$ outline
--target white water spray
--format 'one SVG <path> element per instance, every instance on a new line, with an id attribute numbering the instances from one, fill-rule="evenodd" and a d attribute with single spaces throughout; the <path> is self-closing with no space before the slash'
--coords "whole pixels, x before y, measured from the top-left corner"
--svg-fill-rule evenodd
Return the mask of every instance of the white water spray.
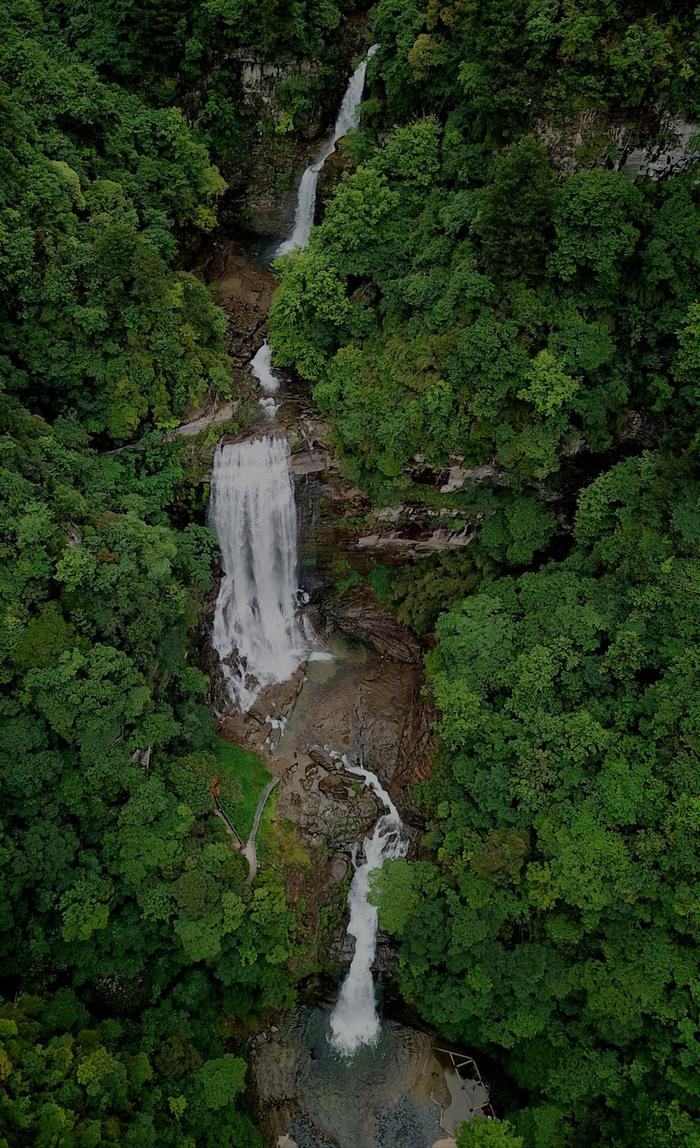
<path id="1" fill-rule="evenodd" d="M 277 392 L 280 385 L 280 379 L 271 365 L 272 351 L 266 338 L 251 361 L 251 368 L 254 375 L 258 380 L 263 390 L 268 394 Z"/>
<path id="2" fill-rule="evenodd" d="M 308 644 L 297 619 L 297 523 L 293 487 L 289 471 L 289 446 L 285 438 L 267 436 L 247 442 L 223 444 L 215 454 L 209 516 L 220 543 L 224 574 L 217 599 L 213 630 L 213 646 L 218 652 L 227 686 L 244 712 L 248 710 L 264 686 L 288 680 L 306 656 Z"/>
<path id="3" fill-rule="evenodd" d="M 280 379 L 272 367 L 272 351 L 266 338 L 253 358 L 250 365 L 254 375 L 258 380 L 266 396 L 259 398 L 259 404 L 269 419 L 274 419 L 278 409 L 278 405 L 272 396 L 278 389 L 280 385 Z"/>
<path id="4" fill-rule="evenodd" d="M 368 902 L 371 874 L 381 868 L 385 861 L 405 856 L 408 844 L 401 839 L 402 822 L 395 806 L 375 775 L 362 767 L 351 765 L 345 760 L 345 768 L 362 778 L 365 784 L 376 793 L 386 810 L 376 823 L 371 837 L 365 838 L 363 847 L 364 859 L 363 864 L 356 864 L 348 899 L 349 911 L 348 934 L 355 938 L 355 950 L 351 964 L 330 1019 L 332 1045 L 344 1055 L 349 1056 L 363 1045 L 372 1044 L 379 1034 L 380 1024 L 376 1006 L 374 983 L 371 970 L 375 955 L 378 917 L 377 908 Z"/>
<path id="5" fill-rule="evenodd" d="M 314 161 L 304 172 L 298 190 L 292 234 L 280 244 L 275 253 L 278 257 L 294 249 L 307 246 L 314 222 L 318 177 L 326 161 L 335 150 L 337 143 L 347 132 L 359 126 L 359 107 L 363 93 L 367 66 L 369 61 L 378 49 L 379 45 L 373 45 L 351 77 L 342 101 L 331 139 L 325 143 Z M 270 396 L 278 390 L 281 381 L 272 366 L 272 351 L 266 339 L 251 360 L 251 369 L 266 395 L 258 401 L 269 420 L 274 420 L 278 410 L 278 403 Z"/>
<path id="6" fill-rule="evenodd" d="M 336 149 L 337 142 L 351 130 L 356 129 L 359 125 L 359 107 L 363 93 L 368 62 L 378 49 L 379 45 L 373 45 L 350 78 L 337 118 L 331 139 L 326 142 L 313 162 L 304 171 L 298 190 L 293 231 L 289 238 L 282 242 L 275 253 L 276 258 L 290 251 L 307 245 L 314 222 L 318 179 L 325 162 Z"/>

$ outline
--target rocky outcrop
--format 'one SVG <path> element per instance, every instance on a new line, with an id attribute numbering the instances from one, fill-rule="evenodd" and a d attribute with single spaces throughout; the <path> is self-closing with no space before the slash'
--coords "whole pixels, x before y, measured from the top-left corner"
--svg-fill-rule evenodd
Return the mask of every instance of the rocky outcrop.
<path id="1" fill-rule="evenodd" d="M 352 589 L 340 598 L 329 596 L 324 603 L 323 611 L 327 624 L 335 630 L 351 638 L 365 642 L 381 656 L 395 662 L 417 665 L 422 659 L 421 647 L 412 634 L 378 603 L 367 586 L 363 585 Z"/>
<path id="2" fill-rule="evenodd" d="M 361 784 L 357 777 L 340 766 L 329 769 L 317 760 L 293 767 L 285 778 L 277 805 L 277 814 L 296 823 L 303 836 L 315 842 L 321 839 L 332 852 L 350 854 L 353 844 L 368 835 L 384 810 L 375 794 Z"/>
<path id="3" fill-rule="evenodd" d="M 697 137 L 700 125 L 654 107 L 648 109 L 631 123 L 620 113 L 616 114 L 593 108 L 586 109 L 559 123 L 541 121 L 535 125 L 535 131 L 550 153 L 553 163 L 565 174 L 569 175 L 582 170 L 604 167 L 627 172 L 630 176 L 645 175 L 655 180 L 679 173 L 697 161 L 698 148 L 694 141 Z"/>
<path id="4" fill-rule="evenodd" d="M 301 478 L 311 475 L 316 475 L 338 470 L 338 463 L 329 450 L 319 447 L 297 451 L 291 455 L 290 469 L 295 479 Z"/>
<path id="5" fill-rule="evenodd" d="M 495 465 L 487 464 L 473 468 L 464 467 L 462 459 L 450 462 L 445 480 L 439 489 L 441 494 L 450 494 L 460 490 L 468 483 L 479 483 L 497 477 L 498 471 Z"/>
<path id="6" fill-rule="evenodd" d="M 421 537 L 408 537 L 399 531 L 391 531 L 362 535 L 356 540 L 355 545 L 358 550 L 375 555 L 380 558 L 406 561 L 440 552 L 466 548 L 473 540 L 477 531 L 466 528 L 455 531 L 451 531 L 445 528 L 436 528 Z"/>
<path id="7" fill-rule="evenodd" d="M 213 426 L 220 426 L 231 421 L 241 406 L 240 400 L 214 405 L 211 409 L 201 412 L 176 428 L 172 433 L 177 436 L 193 437 Z"/>
<path id="8" fill-rule="evenodd" d="M 214 282 L 217 301 L 227 314 L 229 322 L 225 338 L 226 347 L 236 370 L 244 372 L 246 383 L 250 380 L 249 363 L 262 341 L 264 328 L 275 287 L 275 280 L 269 269 L 261 265 L 240 241 L 233 241 L 222 236 L 214 240 L 209 254 L 208 275 Z"/>

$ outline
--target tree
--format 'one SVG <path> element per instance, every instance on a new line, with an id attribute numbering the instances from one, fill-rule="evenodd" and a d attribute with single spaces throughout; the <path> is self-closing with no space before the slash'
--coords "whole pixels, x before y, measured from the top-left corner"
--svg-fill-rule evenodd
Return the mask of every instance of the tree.
<path id="1" fill-rule="evenodd" d="M 566 284 L 575 284 L 582 297 L 597 305 L 604 305 L 614 298 L 619 289 L 626 261 L 634 254 L 640 234 L 638 223 L 643 201 L 641 191 L 620 173 L 601 171 L 577 173 L 566 182 L 555 217 L 556 245 L 549 259 L 549 268 Z"/>
<path id="2" fill-rule="evenodd" d="M 495 1119 L 485 1119 L 477 1117 L 472 1120 L 460 1126 L 457 1131 L 457 1142 L 458 1148 L 506 1148 L 523 1148 L 524 1140 L 514 1132 L 508 1122 Z"/>
<path id="3" fill-rule="evenodd" d="M 537 281 L 544 273 L 546 257 L 551 245 L 554 212 L 558 196 L 557 182 L 544 147 L 530 136 L 525 136 L 501 152 L 495 164 L 493 176 L 486 189 L 474 228 L 481 242 L 481 256 L 486 273 L 497 282 L 512 280 Z"/>

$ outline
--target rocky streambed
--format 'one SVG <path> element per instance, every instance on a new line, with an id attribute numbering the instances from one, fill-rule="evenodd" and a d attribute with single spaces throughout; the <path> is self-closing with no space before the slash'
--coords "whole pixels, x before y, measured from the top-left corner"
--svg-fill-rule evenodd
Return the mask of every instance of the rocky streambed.
<path id="1" fill-rule="evenodd" d="M 467 1098 L 455 1080 L 450 1061 L 436 1050 L 429 1035 L 389 1020 L 384 1023 L 377 1044 L 362 1048 L 350 1061 L 334 1054 L 328 1040 L 328 1015 L 321 1009 L 305 1008 L 287 1016 L 254 1044 L 253 1063 L 261 1122 L 267 1142 L 280 1148 L 448 1148 L 456 1143 L 447 1130 L 471 1115 L 470 1105 L 487 1104 L 485 1088 L 475 1079 Z"/>

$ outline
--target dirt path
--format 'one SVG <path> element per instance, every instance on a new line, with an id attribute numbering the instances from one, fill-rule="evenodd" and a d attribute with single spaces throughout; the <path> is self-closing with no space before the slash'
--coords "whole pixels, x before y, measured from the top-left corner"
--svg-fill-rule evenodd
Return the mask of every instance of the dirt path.
<path id="1" fill-rule="evenodd" d="M 256 810 L 252 828 L 245 844 L 221 804 L 218 797 L 214 797 L 215 813 L 223 822 L 227 832 L 235 843 L 235 847 L 245 857 L 248 864 L 248 873 L 245 884 L 250 884 L 254 881 L 259 868 L 255 843 L 261 819 L 265 806 L 270 795 L 281 779 L 280 777 L 273 777 L 264 788 L 261 793 Z"/>
<path id="2" fill-rule="evenodd" d="M 265 787 L 261 794 L 255 814 L 252 828 L 243 852 L 248 862 L 249 870 L 246 880 L 246 884 L 251 884 L 257 875 L 258 863 L 255 842 L 261 818 L 267 801 L 274 788 L 278 785 L 281 777 L 274 777 Z"/>

